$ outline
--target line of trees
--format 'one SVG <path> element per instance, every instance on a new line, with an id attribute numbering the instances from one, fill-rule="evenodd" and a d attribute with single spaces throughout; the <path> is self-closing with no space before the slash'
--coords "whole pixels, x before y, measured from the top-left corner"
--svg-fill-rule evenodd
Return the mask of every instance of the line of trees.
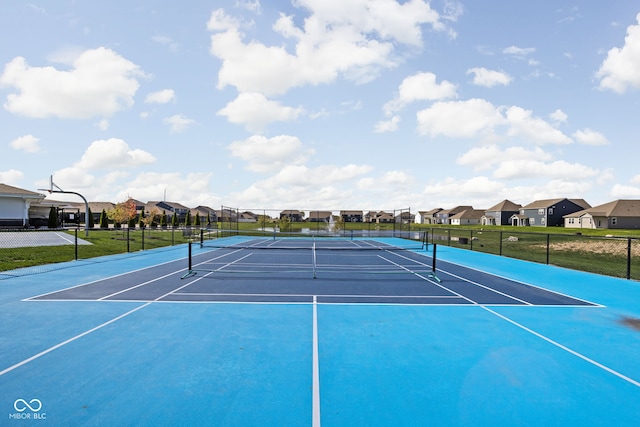
<path id="1" fill-rule="evenodd" d="M 165 210 L 161 214 L 156 208 L 152 209 L 149 213 L 145 213 L 144 207 L 138 215 L 135 203 L 132 199 L 116 204 L 115 208 L 109 211 L 103 209 L 101 214 L 99 223 L 101 228 L 108 228 L 110 223 L 114 224 L 114 227 L 119 228 L 124 224 L 128 224 L 128 228 L 135 228 L 136 224 L 141 228 L 157 227 L 166 228 L 170 224 L 175 228 L 180 226 L 178 215 L 174 212 L 170 219 Z M 186 217 L 183 225 L 187 227 L 193 226 L 197 227 L 201 227 L 201 220 L 199 214 L 193 218 L 190 211 L 187 211 Z M 207 224 L 211 223 L 210 213 L 207 213 Z"/>

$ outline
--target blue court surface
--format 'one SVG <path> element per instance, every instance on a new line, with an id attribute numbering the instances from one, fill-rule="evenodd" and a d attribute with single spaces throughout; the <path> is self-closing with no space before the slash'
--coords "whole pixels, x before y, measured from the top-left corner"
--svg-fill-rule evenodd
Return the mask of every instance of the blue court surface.
<path id="1" fill-rule="evenodd" d="M 432 248 L 404 248 L 398 239 L 364 239 L 347 242 L 324 242 L 301 248 L 288 242 L 228 238 L 226 248 L 192 246 L 190 261 L 186 245 L 131 254 L 73 262 L 44 273 L 11 277 L 0 281 L 0 425 L 109 426 L 139 425 L 288 426 L 637 426 L 640 416 L 640 283 L 441 246 L 437 247 L 436 269 L 433 273 Z"/>

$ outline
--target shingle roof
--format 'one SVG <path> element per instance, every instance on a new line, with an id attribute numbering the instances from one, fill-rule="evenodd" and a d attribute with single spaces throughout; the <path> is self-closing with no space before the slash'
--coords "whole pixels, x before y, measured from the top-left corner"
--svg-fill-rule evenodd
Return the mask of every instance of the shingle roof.
<path id="1" fill-rule="evenodd" d="M 0 195 L 7 196 L 18 196 L 30 198 L 43 198 L 46 197 L 42 194 L 23 189 L 16 187 L 0 183 Z"/>
<path id="2" fill-rule="evenodd" d="M 491 208 L 487 209 L 487 211 L 519 211 L 520 207 L 521 209 L 523 205 L 517 204 L 506 199 Z"/>

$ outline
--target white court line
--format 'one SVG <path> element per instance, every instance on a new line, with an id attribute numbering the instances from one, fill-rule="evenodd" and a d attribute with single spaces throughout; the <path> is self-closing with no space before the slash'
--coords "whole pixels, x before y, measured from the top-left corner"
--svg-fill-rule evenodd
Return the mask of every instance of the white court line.
<path id="1" fill-rule="evenodd" d="M 0 372 L 0 376 L 12 371 L 55 350 L 61 347 L 100 329 L 117 321 L 147 306 L 164 298 L 174 292 L 182 289 L 190 285 L 199 279 L 187 283 L 180 287 L 157 298 L 152 301 L 149 301 L 140 306 L 86 331 L 55 345 L 39 353 L 13 365 L 1 371 Z"/>
<path id="2" fill-rule="evenodd" d="M 508 322 L 524 330 L 573 355 L 591 364 L 628 382 L 633 385 L 640 387 L 640 382 L 633 379 L 586 356 L 535 331 L 491 309 L 485 306 L 482 306 L 483 309 Z"/>
<path id="3" fill-rule="evenodd" d="M 312 348 L 313 355 L 312 368 L 312 376 L 313 380 L 312 389 L 312 427 L 320 427 L 321 423 L 320 412 L 320 395 L 319 372 L 318 330 L 317 313 L 317 299 L 315 295 L 313 298 L 313 343 Z"/>
<path id="4" fill-rule="evenodd" d="M 91 333 L 115 322 L 151 304 L 151 302 L 148 302 L 138 307 L 112 319 L 97 326 L 73 337 L 67 340 L 57 344 L 43 351 L 1 371 L 0 372 L 0 376 L 12 371 L 17 368 L 22 366 L 47 354 L 63 346 L 87 335 Z"/>
<path id="5" fill-rule="evenodd" d="M 71 239 L 70 236 L 65 234 L 65 233 L 56 232 L 55 235 L 65 241 L 69 243 L 69 244 L 74 243 L 74 240 Z"/>

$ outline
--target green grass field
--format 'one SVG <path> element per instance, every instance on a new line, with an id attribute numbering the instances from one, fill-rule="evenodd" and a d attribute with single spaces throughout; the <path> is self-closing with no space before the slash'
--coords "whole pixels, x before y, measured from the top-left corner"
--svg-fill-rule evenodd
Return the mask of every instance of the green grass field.
<path id="1" fill-rule="evenodd" d="M 334 231 L 348 234 L 351 230 L 380 231 L 421 231 L 429 233 L 428 242 L 542 263 L 547 263 L 563 267 L 618 277 L 626 277 L 629 272 L 631 279 L 640 280 L 640 230 L 576 230 L 557 227 L 467 226 L 459 227 L 412 224 L 335 223 Z M 144 250 L 189 242 L 189 236 L 180 229 L 170 230 L 156 229 L 136 230 L 90 230 L 88 238 L 81 229 L 78 233 L 79 238 L 89 241 L 92 245 L 78 245 L 77 259 L 86 259 L 106 255 Z M 0 249 L 0 271 L 73 260 L 76 256 L 74 245 L 58 246 Z M 283 224 L 267 219 L 254 223 L 217 224 L 220 230 L 231 228 L 244 233 L 253 231 L 257 234 L 268 233 L 279 225 L 280 231 L 293 233 L 327 231 L 327 224 L 323 222 L 287 222 Z M 198 240 L 199 230 L 193 229 L 193 239 Z M 225 235 L 214 231 L 207 238 Z M 628 264 L 628 252 L 631 248 L 631 264 Z M 67 231 L 72 237 L 76 231 Z"/>

